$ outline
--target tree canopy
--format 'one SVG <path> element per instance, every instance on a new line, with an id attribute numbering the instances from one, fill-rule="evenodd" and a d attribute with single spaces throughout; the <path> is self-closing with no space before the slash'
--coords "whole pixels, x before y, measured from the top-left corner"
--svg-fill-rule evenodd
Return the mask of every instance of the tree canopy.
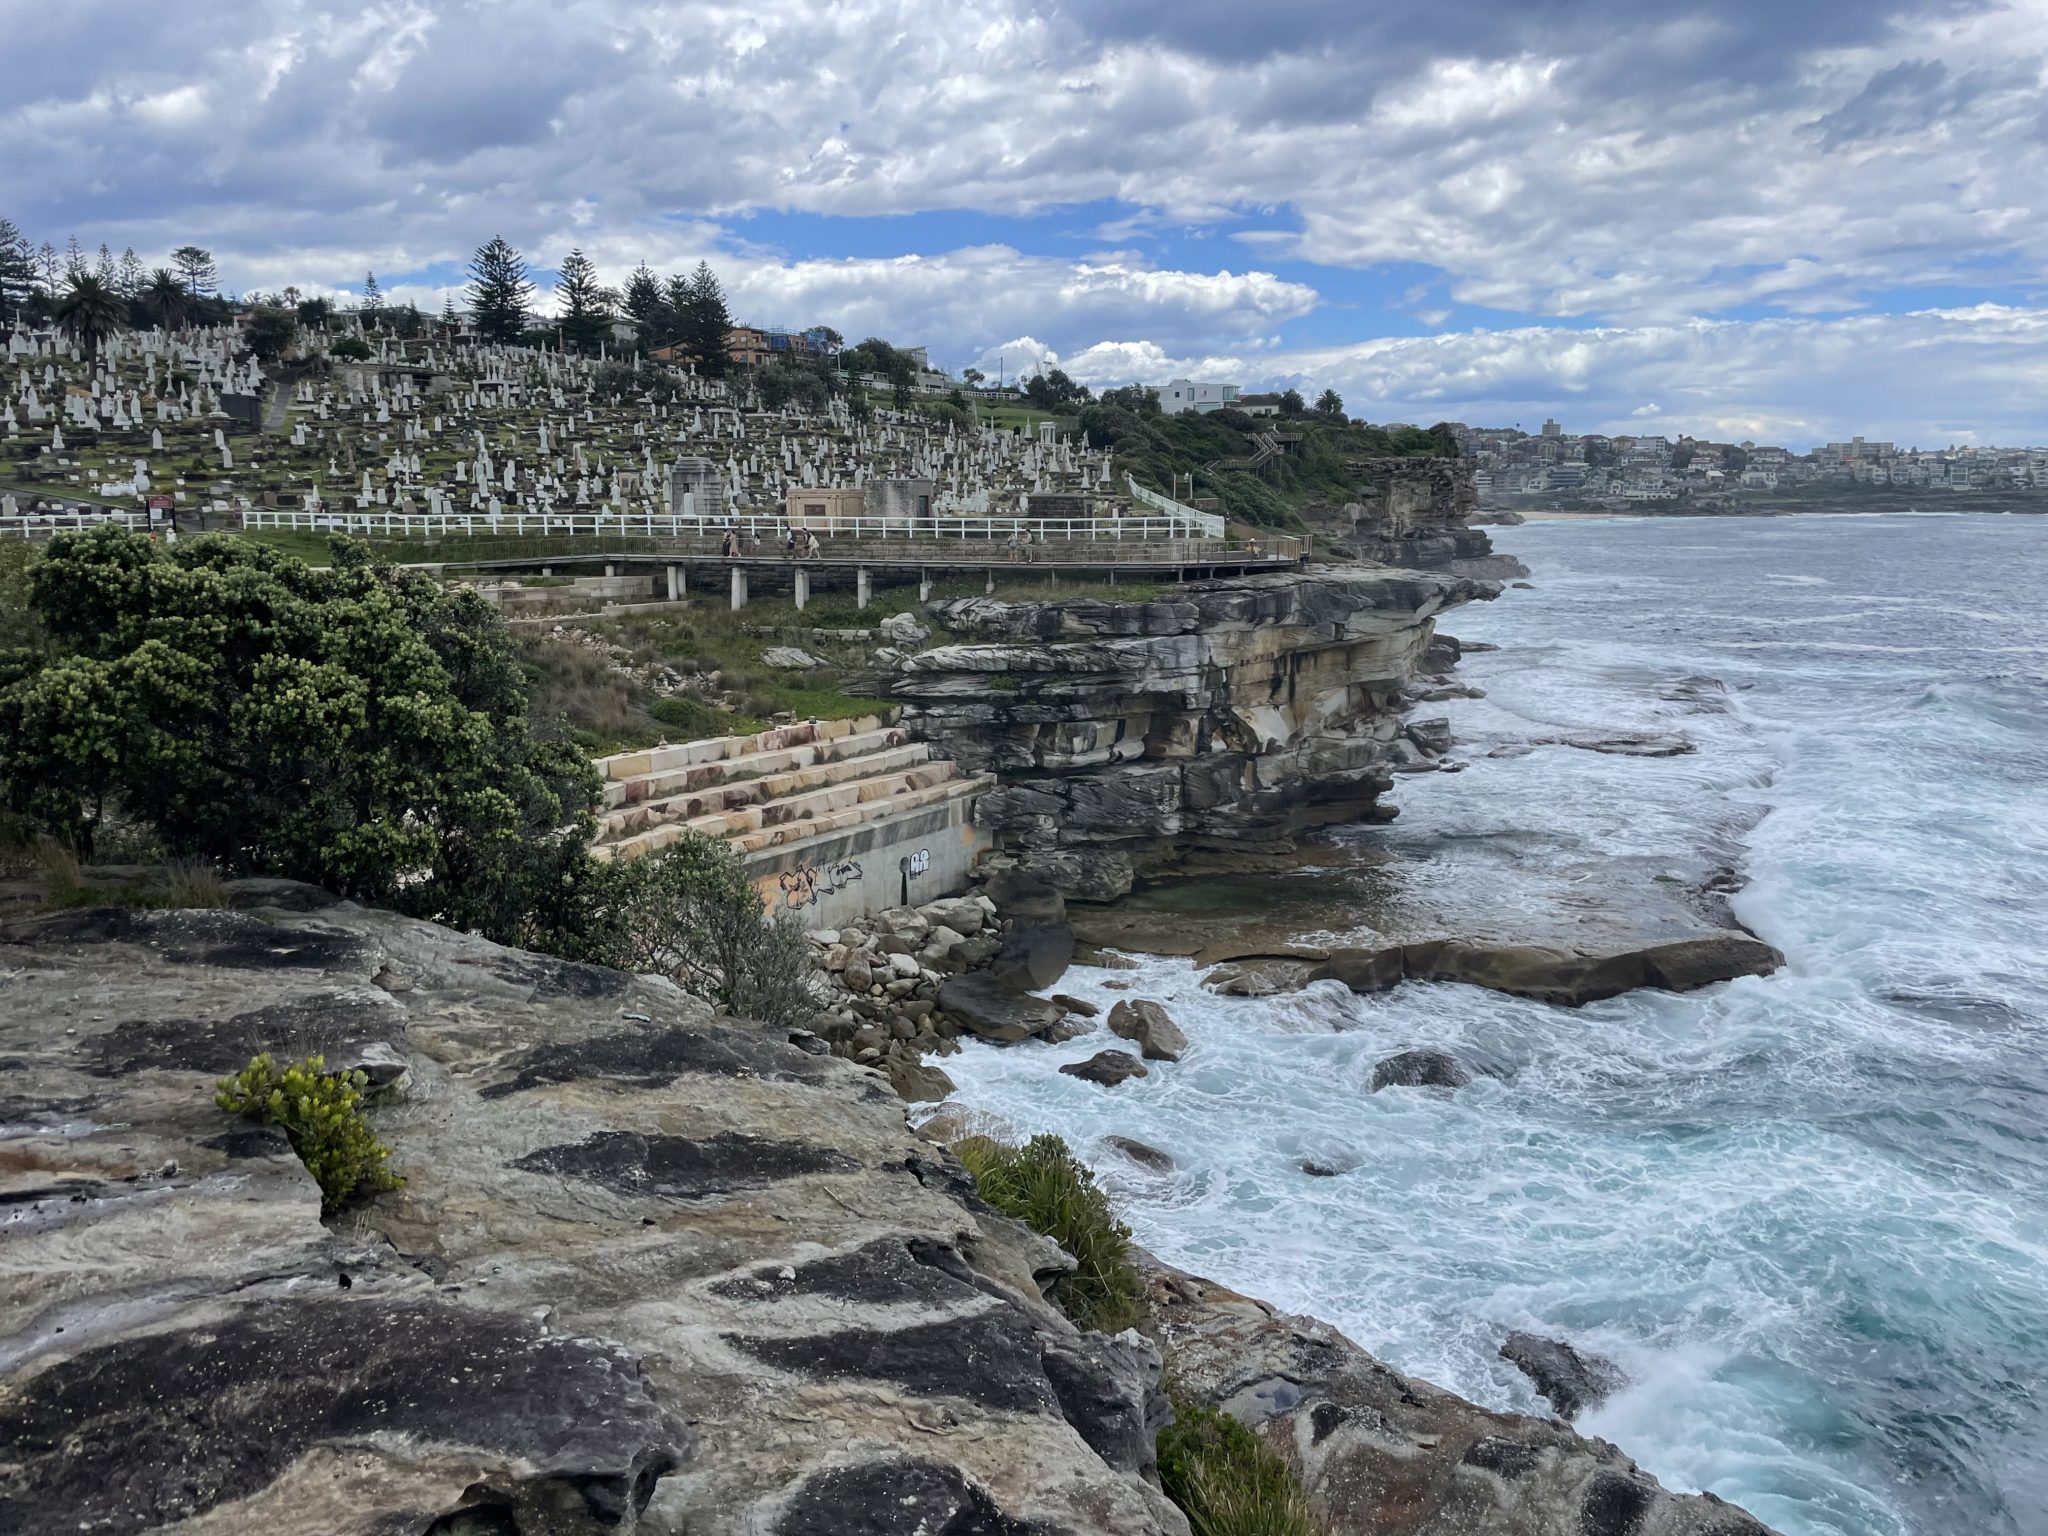
<path id="1" fill-rule="evenodd" d="M 560 307 L 560 324 L 566 343 L 580 352 L 595 352 L 608 332 L 612 319 L 603 291 L 598 283 L 594 266 L 580 249 L 572 249 L 559 268 L 556 292 Z"/>
<path id="2" fill-rule="evenodd" d="M 533 289 L 521 256 L 501 237 L 494 237 L 475 252 L 469 265 L 470 277 L 467 294 L 479 332 L 486 341 L 504 344 L 517 342 L 525 330 Z"/>
<path id="3" fill-rule="evenodd" d="M 29 571 L 29 604 L 43 644 L 0 657 L 0 799 L 29 826 L 88 853 L 107 816 L 117 813 L 152 828 L 172 855 L 212 860 L 226 871 L 290 877 L 513 942 L 556 947 L 581 918 L 595 776 L 573 746 L 538 743 L 528 729 L 526 681 L 502 623 L 480 596 L 372 562 L 366 547 L 338 539 L 327 570 L 242 540 L 202 536 L 167 548 L 126 530 L 108 527 L 54 538 Z"/>
<path id="4" fill-rule="evenodd" d="M 97 357 L 101 345 L 126 322 L 127 305 L 109 284 L 93 273 L 81 270 L 71 274 L 67 291 L 57 305 L 56 320 L 60 327 L 77 341 L 89 357 Z"/>

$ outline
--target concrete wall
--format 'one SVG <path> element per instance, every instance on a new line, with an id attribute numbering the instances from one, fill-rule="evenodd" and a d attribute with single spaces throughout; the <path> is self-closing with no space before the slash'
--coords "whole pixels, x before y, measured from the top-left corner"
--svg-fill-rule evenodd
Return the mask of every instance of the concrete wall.
<path id="1" fill-rule="evenodd" d="M 932 507 L 936 496 L 936 483 L 930 478 L 893 478 L 871 482 L 865 490 L 865 512 L 867 516 L 889 519 L 889 530 L 909 533 L 934 531 Z M 924 509 L 919 512 L 920 500 Z"/>
<path id="2" fill-rule="evenodd" d="M 809 930 L 837 928 L 906 903 L 914 905 L 964 891 L 976 860 L 992 845 L 987 833 L 973 824 L 973 796 L 964 795 L 913 814 L 822 836 L 749 856 L 744 863 L 770 913 L 792 910 Z"/>

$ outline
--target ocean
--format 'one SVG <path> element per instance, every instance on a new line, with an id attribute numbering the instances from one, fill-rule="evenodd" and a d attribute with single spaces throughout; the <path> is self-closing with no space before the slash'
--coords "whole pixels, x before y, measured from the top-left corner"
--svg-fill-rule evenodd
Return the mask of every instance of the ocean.
<path id="1" fill-rule="evenodd" d="M 1672 1487 L 1717 1492 L 1789 1536 L 2037 1536 L 2048 1529 L 2048 518 L 1891 515 L 1557 522 L 1496 531 L 1496 544 L 1531 566 L 1533 587 L 1446 616 L 1446 630 L 1501 649 L 1468 656 L 1458 675 L 1487 696 L 1420 708 L 1451 717 L 1464 771 L 1402 779 L 1393 826 L 1339 830 L 1330 863 L 1271 882 L 1202 882 L 1174 900 L 1269 919 L 1291 899 L 1340 942 L 1352 917 L 1596 934 L 1637 891 L 1687 891 L 1732 868 L 1735 914 L 1789 957 L 1785 971 L 1684 996 L 1645 992 L 1570 1011 L 1461 986 L 1415 985 L 1360 999 L 1331 982 L 1270 1000 L 1215 996 L 1187 960 L 1144 959 L 1135 971 L 1076 969 L 1060 988 L 1106 1006 L 1127 995 L 1160 999 L 1191 1038 L 1187 1059 L 1109 1091 L 1055 1071 L 1117 1042 L 1099 1031 L 1059 1046 L 968 1046 L 944 1063 L 965 1103 L 1021 1133 L 1059 1131 L 1098 1168 L 1140 1240 L 1167 1261 L 1338 1326 L 1391 1364 L 1497 1408 L 1549 1411 L 1496 1349 L 1511 1328 L 1564 1338 L 1621 1364 L 1633 1384 L 1577 1424 L 1616 1443 Z M 1482 1073 L 1458 1093 L 1369 1088 L 1375 1062 L 1415 1045 L 1444 1048 Z M 1615 756 L 1562 744 L 1620 732 L 1682 736 L 1695 750 L 1672 757 Z M 1169 1150 L 1179 1169 L 1154 1175 L 1101 1147 L 1112 1132 Z M 1312 1178 L 1305 1157 L 1348 1170 Z"/>

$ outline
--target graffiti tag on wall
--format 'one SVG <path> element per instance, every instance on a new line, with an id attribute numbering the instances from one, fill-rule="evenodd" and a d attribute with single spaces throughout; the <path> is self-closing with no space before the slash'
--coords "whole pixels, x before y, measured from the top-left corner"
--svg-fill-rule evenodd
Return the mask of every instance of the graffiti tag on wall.
<path id="1" fill-rule="evenodd" d="M 781 874 L 778 882 L 785 908 L 799 910 L 863 880 L 864 870 L 857 861 L 841 861 L 824 869 L 807 862 Z"/>

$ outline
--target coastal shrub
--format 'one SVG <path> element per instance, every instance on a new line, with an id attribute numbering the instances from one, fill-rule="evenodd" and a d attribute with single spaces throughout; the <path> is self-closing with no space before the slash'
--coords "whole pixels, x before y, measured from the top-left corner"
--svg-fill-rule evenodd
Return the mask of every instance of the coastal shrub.
<path id="1" fill-rule="evenodd" d="M 765 919 L 761 897 L 729 842 L 692 832 L 644 857 L 591 865 L 584 883 L 583 926 L 574 943 L 556 943 L 552 951 L 633 972 L 664 975 L 732 1014 L 784 1028 L 809 1024 L 817 1009 L 809 988 L 812 969 L 809 940 L 792 913 Z"/>
<path id="2" fill-rule="evenodd" d="M 324 569 L 242 539 L 202 535 L 171 546 L 110 526 L 53 537 L 29 567 L 30 605 L 44 645 L 0 656 L 0 802 L 31 833 L 48 834 L 89 861 L 109 855 L 110 829 L 130 823 L 147 830 L 167 858 L 198 861 L 227 875 L 283 876 L 515 944 L 561 927 L 591 832 L 598 779 L 573 745 L 536 741 L 529 726 L 529 687 L 501 619 L 474 590 L 448 591 L 423 574 L 377 564 L 365 545 L 337 539 Z"/>
<path id="3" fill-rule="evenodd" d="M 360 1189 L 372 1192 L 397 1188 L 402 1182 L 387 1166 L 391 1151 L 374 1137 L 362 1106 L 367 1077 L 359 1071 L 326 1073 L 323 1057 L 315 1056 L 280 1073 L 268 1053 L 256 1056 L 236 1077 L 220 1080 L 214 1100 L 223 1111 L 282 1128 L 298 1156 L 320 1186 L 324 1213 L 332 1213 Z"/>
<path id="4" fill-rule="evenodd" d="M 984 1137 L 970 1137 L 952 1148 L 974 1178 L 979 1193 L 992 1206 L 1055 1241 L 1078 1262 L 1075 1272 L 1061 1277 L 1051 1289 L 1051 1298 L 1076 1325 L 1112 1334 L 1141 1323 L 1148 1317 L 1144 1287 L 1132 1258 L 1132 1235 L 1090 1173 L 1058 1135 L 1038 1135 L 1019 1148 Z"/>
<path id="5" fill-rule="evenodd" d="M 693 740 L 727 734 L 734 716 L 683 695 L 671 695 L 657 700 L 649 707 L 649 716 L 684 740 Z"/>
<path id="6" fill-rule="evenodd" d="M 1174 1397 L 1175 1421 L 1158 1436 L 1158 1466 L 1162 1490 L 1187 1516 L 1193 1536 L 1325 1536 L 1326 1529 L 1284 1461 L 1260 1442 L 1249 1428 L 1222 1410 Z"/>

